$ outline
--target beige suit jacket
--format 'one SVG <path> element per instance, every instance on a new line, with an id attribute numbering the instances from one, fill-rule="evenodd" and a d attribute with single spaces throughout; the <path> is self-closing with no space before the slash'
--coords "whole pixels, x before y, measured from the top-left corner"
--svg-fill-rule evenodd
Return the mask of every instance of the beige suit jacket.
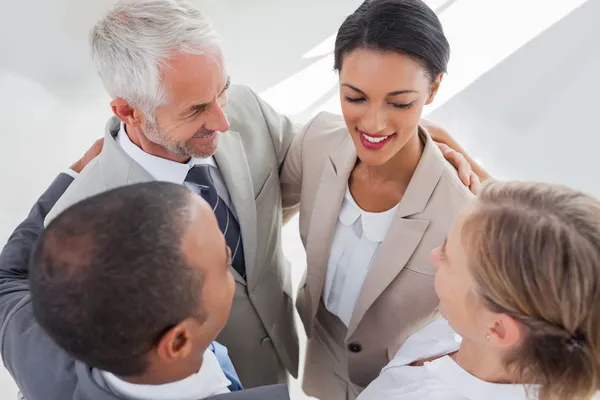
<path id="1" fill-rule="evenodd" d="M 468 188 L 461 183 L 456 172 L 446 161 L 427 133 L 421 128 L 421 135 L 426 141 L 424 152 L 401 202 L 384 241 L 380 245 L 361 290 L 349 327 L 341 334 L 333 331 L 333 336 L 339 335 L 340 346 L 336 349 L 328 348 L 339 360 L 345 360 L 336 375 L 349 377 L 352 383 L 365 388 L 391 359 L 407 337 L 429 321 L 435 314 L 438 302 L 434 289 L 435 268 L 427 258 L 431 250 L 442 244 L 456 214 L 472 196 Z M 315 317 L 320 306 L 331 244 L 351 171 L 357 160 L 356 150 L 342 117 L 322 112 L 296 138 L 289 151 L 281 176 L 284 204 L 294 207 L 300 199 L 300 232 L 307 254 L 307 275 L 298 297 L 297 308 L 310 338 L 314 332 Z M 322 326 L 340 326 L 338 321 L 323 321 Z M 318 364 L 306 367 L 319 369 Z"/>
<path id="2" fill-rule="evenodd" d="M 277 383 L 286 378 L 281 363 L 296 377 L 298 370 L 298 338 L 294 327 L 290 269 L 281 247 L 282 204 L 279 180 L 279 170 L 295 134 L 294 127 L 288 119 L 278 114 L 246 87 L 234 86 L 229 91 L 229 102 L 225 111 L 231 126 L 231 130 L 221 135 L 215 158 L 238 214 L 242 234 L 247 274 L 247 282 L 232 269 L 237 283 L 232 311 L 227 325 L 217 340 L 226 346 L 243 384 L 247 387 Z M 121 123 L 114 117 L 108 124 L 103 150 L 79 175 L 48 216 L 46 224 L 67 207 L 85 198 L 116 187 L 155 179 L 124 152 L 115 141 Z"/>

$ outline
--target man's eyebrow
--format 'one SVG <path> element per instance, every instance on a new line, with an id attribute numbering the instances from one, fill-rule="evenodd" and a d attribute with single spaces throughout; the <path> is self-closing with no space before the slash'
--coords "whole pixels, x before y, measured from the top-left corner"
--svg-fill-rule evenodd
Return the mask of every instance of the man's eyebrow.
<path id="1" fill-rule="evenodd" d="M 201 103 L 203 104 L 199 104 L 193 105 L 182 114 L 183 116 L 188 115 L 192 113 L 200 113 L 204 111 L 210 104 L 211 103 Z M 221 95 L 230 88 L 231 83 L 231 79 L 232 78 L 228 77 L 225 85 L 221 92 L 220 91 L 219 96 Z"/>

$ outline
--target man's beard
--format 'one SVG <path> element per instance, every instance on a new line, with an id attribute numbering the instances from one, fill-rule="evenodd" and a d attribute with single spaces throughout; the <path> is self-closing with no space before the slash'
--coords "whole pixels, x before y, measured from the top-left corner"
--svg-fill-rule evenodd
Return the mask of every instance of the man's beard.
<path id="1" fill-rule="evenodd" d="M 147 139 L 152 142 L 165 148 L 169 151 L 175 154 L 188 157 L 203 158 L 208 158 L 214 155 L 217 147 L 218 135 L 215 139 L 212 145 L 205 150 L 200 150 L 196 148 L 190 143 L 192 139 L 185 141 L 172 143 L 164 139 L 164 135 L 161 134 L 160 129 L 155 123 L 148 123 L 147 128 L 144 133 Z M 196 138 L 203 138 L 212 135 L 216 131 L 200 130 L 193 136 Z"/>

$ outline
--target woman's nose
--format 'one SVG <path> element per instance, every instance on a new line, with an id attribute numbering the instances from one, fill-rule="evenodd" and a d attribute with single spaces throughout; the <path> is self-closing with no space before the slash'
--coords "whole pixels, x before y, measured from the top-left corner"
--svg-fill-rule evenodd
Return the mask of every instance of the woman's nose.
<path id="1" fill-rule="evenodd" d="M 366 112 L 363 118 L 362 124 L 368 133 L 375 134 L 381 132 L 386 128 L 387 124 L 387 113 L 380 108 L 376 106 L 371 106 Z"/>

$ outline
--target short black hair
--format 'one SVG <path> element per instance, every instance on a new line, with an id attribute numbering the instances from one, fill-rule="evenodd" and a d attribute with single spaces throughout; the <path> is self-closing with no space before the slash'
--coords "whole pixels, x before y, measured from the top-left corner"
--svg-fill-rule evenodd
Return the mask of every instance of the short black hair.
<path id="1" fill-rule="evenodd" d="M 357 10 L 346 19 L 339 29 L 336 38 L 334 54 L 334 69 L 339 72 L 342 67 L 344 56 L 357 49 L 367 49 L 384 52 L 393 52 L 405 54 L 421 63 L 425 69 L 430 79 L 434 79 L 441 73 L 446 71 L 450 53 L 450 46 L 444 34 L 441 23 L 433 10 L 421 0 L 366 0 Z"/>
<path id="2" fill-rule="evenodd" d="M 200 302 L 202 275 L 195 266 L 190 265 L 182 249 L 182 240 L 191 222 L 193 194 L 184 186 L 163 182 L 151 182 L 122 187 L 89 198 L 70 207 L 55 219 L 41 236 L 32 259 L 30 279 L 33 313 L 38 323 L 58 345 L 75 358 L 90 366 L 124 377 L 141 375 L 147 369 L 149 352 L 168 330 L 187 318 L 203 318 Z"/>

